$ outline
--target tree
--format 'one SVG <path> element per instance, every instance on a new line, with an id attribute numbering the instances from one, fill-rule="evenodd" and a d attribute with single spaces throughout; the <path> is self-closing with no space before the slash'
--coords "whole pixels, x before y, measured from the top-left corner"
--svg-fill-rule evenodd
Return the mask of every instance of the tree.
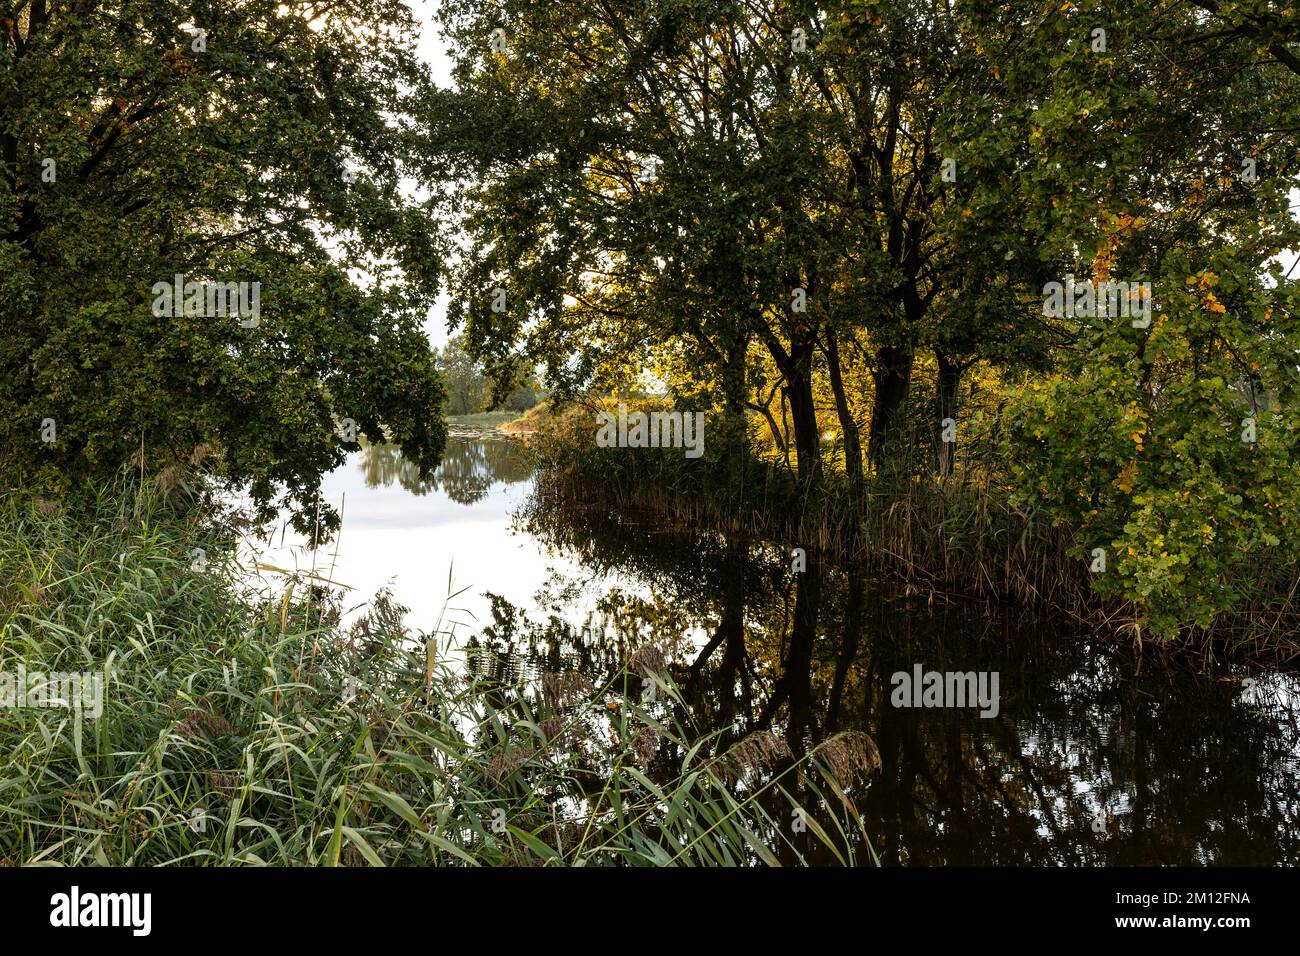
<path id="1" fill-rule="evenodd" d="M 1240 599 L 1244 555 L 1290 567 L 1296 450 L 1287 421 L 1300 345 L 1290 326 L 1297 284 L 1271 264 L 1300 241 L 1287 197 L 1298 181 L 1294 15 L 1262 2 L 1021 5 L 849 0 L 813 4 L 720 0 L 700 6 L 641 0 L 589 4 L 452 1 L 442 14 L 457 51 L 459 90 L 438 100 L 430 153 L 439 176 L 474 182 L 463 207 L 471 241 L 457 278 L 471 347 L 503 366 L 523 355 L 543 361 L 563 394 L 633 379 L 646 368 L 675 370 L 674 388 L 737 409 L 789 407 L 800 479 L 811 487 L 822 475 L 819 412 L 829 406 L 841 423 L 848 480 L 861 492 L 867 465 L 913 477 L 915 370 L 934 371 L 931 433 L 960 416 L 961 380 L 978 363 L 1001 390 L 997 428 L 1007 434 L 986 478 L 1111 555 L 1099 591 L 1131 600 L 1159 633 L 1210 620 Z M 1090 293 L 1113 281 L 1137 284 L 1122 314 L 1046 314 L 1044 290 L 1073 276 Z M 865 462 L 859 430 L 863 360 L 871 371 Z M 955 465 L 951 441 L 929 456 L 941 474 Z M 1262 438 L 1241 444 L 1246 417 Z M 1149 307 L 1150 324 L 1130 324 Z"/>
<path id="2" fill-rule="evenodd" d="M 464 415 L 484 411 L 489 395 L 489 384 L 466 349 L 463 335 L 457 335 L 450 338 L 437 355 L 437 366 L 445 384 L 448 396 L 446 411 L 452 415 Z"/>
<path id="3" fill-rule="evenodd" d="M 1297 78 L 1280 59 L 1262 58 L 1251 32 L 1207 34 L 1202 14 L 1186 9 L 1154 23 L 1140 7 L 1111 19 L 1110 57 L 1091 60 L 1078 49 L 1040 102 L 1034 147 L 1060 158 L 1040 178 L 1052 211 L 1042 261 L 1085 275 L 1089 284 L 1127 276 L 1149 276 L 1153 302 L 1148 318 L 1082 314 L 1057 326 L 1067 334 L 1067 347 L 1053 350 L 1052 374 L 1020 383 L 1010 396 L 1004 459 L 1020 498 L 1047 518 L 1073 526 L 1100 593 L 1134 602 L 1143 626 L 1168 638 L 1187 625 L 1212 626 L 1224 612 L 1240 608 L 1272 578 L 1290 587 L 1300 540 L 1293 522 L 1300 448 L 1289 412 L 1296 402 L 1300 336 L 1294 323 L 1300 284 L 1283 273 L 1278 256 L 1300 246 L 1300 229 L 1288 200 L 1300 179 L 1294 136 L 1300 127 Z M 1116 77 L 1102 91 L 1098 70 Z"/>
<path id="4" fill-rule="evenodd" d="M 396 442 L 424 474 L 436 465 L 443 446 L 442 391 L 421 325 L 433 296 L 442 255 L 428 207 L 405 198 L 398 187 L 412 156 L 411 104 L 431 88 L 425 69 L 413 55 L 414 22 L 397 0 L 343 0 L 329 5 L 261 0 L 236 5 L 148 0 L 53 3 L 27 0 L 0 25 L 0 290 L 4 337 L 0 352 L 0 475 L 7 484 L 71 492 L 130 463 L 147 472 L 206 458 L 225 482 L 248 486 L 264 520 L 281 504 L 293 507 L 300 527 L 316 529 L 313 508 L 321 474 L 339 465 L 360 434 Z M 328 531 L 336 518 L 325 511 L 319 528 Z"/>
<path id="5" fill-rule="evenodd" d="M 728 42 L 741 42 L 735 23 L 713 26 L 716 11 L 661 10 L 644 3 L 620 3 L 591 12 L 564 5 L 513 4 L 499 13 L 472 3 L 448 3 L 440 10 L 458 56 L 459 91 L 430 106 L 441 178 L 471 181 L 466 222 L 475 242 L 459 278 L 458 318 L 467 320 L 470 345 L 494 370 L 516 366 L 520 354 L 547 366 L 549 382 L 562 398 L 588 386 L 621 384 L 631 356 L 655 360 L 690 348 L 699 382 L 710 382 L 715 400 L 733 417 L 743 415 L 747 397 L 746 356 L 751 342 L 760 338 L 782 365 L 795 404 L 801 473 L 811 478 L 820 468 L 811 398 L 812 333 L 791 308 L 792 272 L 764 223 L 781 191 L 804 171 L 774 155 L 756 168 L 754 141 L 739 118 L 747 78 L 720 67 Z M 488 40 L 498 23 L 506 23 L 506 51 L 492 50 Z"/>
<path id="6" fill-rule="evenodd" d="M 823 355 L 827 361 L 851 479 L 861 490 L 861 445 L 841 366 L 869 348 L 875 377 L 867 454 L 878 471 L 886 464 L 888 436 L 908 398 L 916 350 L 929 339 L 941 353 L 950 400 L 961 371 L 971 364 L 968 339 L 1027 336 L 991 309 L 970 308 L 965 336 L 934 334 L 933 303 L 942 295 L 979 287 L 971 247 L 956 237 L 974 176 L 947 187 L 941 178 L 961 136 L 987 120 L 988 99 L 970 74 L 988 67 L 972 52 L 981 40 L 948 5 L 856 0 L 811 6 L 723 1 L 701 10 L 637 0 L 606 4 L 593 11 L 515 2 L 491 10 L 469 1 L 443 5 L 443 17 L 458 52 L 458 92 L 436 105 L 440 115 L 465 119 L 437 124 L 445 177 L 473 180 L 466 221 L 475 241 L 459 280 L 473 348 L 503 356 L 521 342 L 573 391 L 637 357 L 688 342 L 702 381 L 714 381 L 725 408 L 753 407 L 750 347 L 764 350 L 791 410 L 800 477 L 814 484 L 820 472 L 820 436 L 813 382 Z M 981 257 L 993 277 L 1006 275 L 1008 245 Z M 999 297 L 975 293 L 964 298 L 1003 305 L 1011 298 L 1005 279 Z M 509 41 L 494 50 L 485 38 L 498 28 Z M 499 292 L 510 308 L 489 311 L 489 295 Z M 1002 331 L 981 336 L 979 322 Z"/>

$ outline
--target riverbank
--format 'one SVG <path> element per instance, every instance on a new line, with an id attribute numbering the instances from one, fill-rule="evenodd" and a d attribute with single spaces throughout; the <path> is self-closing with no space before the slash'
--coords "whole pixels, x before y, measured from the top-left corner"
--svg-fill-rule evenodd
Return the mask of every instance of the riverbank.
<path id="1" fill-rule="evenodd" d="M 554 500 L 619 512 L 647 512 L 678 527 L 711 529 L 780 544 L 796 561 L 798 549 L 819 551 L 834 561 L 868 574 L 898 578 L 917 592 L 972 597 L 1059 618 L 1114 639 L 1271 663 L 1289 663 L 1300 659 L 1300 584 L 1295 567 L 1283 561 L 1218 565 L 1217 587 L 1224 600 L 1209 624 L 1178 619 L 1156 581 L 1134 579 L 1117 568 L 1119 543 L 1104 541 L 1108 562 L 1066 523 L 1046 518 L 1038 509 L 1021 505 L 986 472 L 939 479 L 866 479 L 859 495 L 842 472 L 828 467 L 816 488 L 808 492 L 795 475 L 747 447 L 710 445 L 700 459 L 687 458 L 680 449 L 598 447 L 592 408 L 579 407 L 541 418 L 531 445 L 540 467 L 539 487 Z M 1178 582 L 1185 573 L 1171 561 L 1164 576 Z"/>
<path id="2" fill-rule="evenodd" d="M 0 557 L 0 670 L 10 678 L 12 704 L 0 709 L 0 745 L 9 753 L 0 801 L 0 864 L 553 865 L 741 864 L 774 861 L 792 807 L 826 794 L 828 833 L 813 834 L 841 862 L 870 860 L 870 840 L 852 824 L 852 779 L 832 786 L 831 763 L 866 776 L 875 746 L 862 734 L 841 734 L 799 755 L 765 731 L 736 741 L 729 733 L 688 734 L 675 720 L 677 692 L 669 675 L 631 653 L 619 675 L 599 687 L 577 674 L 559 672 L 531 686 L 474 676 L 450 653 L 451 629 L 410 630 L 396 601 L 381 592 L 360 619 L 344 630 L 336 600 L 309 577 L 289 577 L 272 589 L 235 566 L 231 525 L 162 496 L 124 486 L 100 494 L 93 510 L 71 516 L 55 505 L 12 497 L 0 511 L 0 533 L 11 545 Z"/>
<path id="3" fill-rule="evenodd" d="M 456 429 L 487 432 L 500 430 L 514 422 L 521 417 L 519 412 L 505 410 L 498 410 L 462 415 L 448 415 L 445 420 L 449 429 Z"/>

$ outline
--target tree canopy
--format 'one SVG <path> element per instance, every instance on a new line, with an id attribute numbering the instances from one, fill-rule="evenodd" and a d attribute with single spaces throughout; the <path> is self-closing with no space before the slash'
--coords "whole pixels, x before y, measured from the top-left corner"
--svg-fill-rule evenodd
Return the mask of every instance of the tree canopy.
<path id="1" fill-rule="evenodd" d="M 334 516 L 312 514 L 318 482 L 363 435 L 394 440 L 425 474 L 436 465 L 443 447 L 442 390 L 422 326 L 437 285 L 443 255 L 430 206 L 406 189 L 417 134 L 412 108 L 431 94 L 427 67 L 415 57 L 412 13 L 398 0 L 342 0 L 330 3 L 260 0 L 237 4 L 165 0 L 25 1 L 0 17 L 0 380 L 0 475 L 7 484 L 71 492 L 128 464 L 150 473 L 206 458 L 216 474 L 251 491 L 265 518 L 289 504 L 304 528 L 331 528 Z M 234 315 L 208 292 L 217 283 L 243 284 L 243 308 Z"/>
<path id="2" fill-rule="evenodd" d="M 1275 2 L 973 3 L 842 0 L 823 2 L 616 0 L 601 3 L 450 0 L 439 11 L 455 56 L 457 88 L 432 100 L 427 114 L 434 175 L 468 184 L 457 202 L 471 244 L 456 273 L 457 319 L 488 365 L 541 360 L 561 394 L 625 387 L 642 368 L 666 369 L 677 395 L 723 410 L 760 410 L 775 433 L 788 407 L 800 479 L 820 482 L 829 425 L 850 480 L 952 472 L 956 430 L 982 438 L 984 474 L 1046 520 L 1071 523 L 1101 592 L 1135 601 L 1158 633 L 1209 620 L 1242 596 L 1224 587 L 1224 568 L 1246 561 L 1294 561 L 1296 433 L 1286 417 L 1297 375 L 1296 282 L 1277 263 L 1300 244 L 1289 198 L 1300 181 L 1296 12 Z M 1051 283 L 1077 282 L 1097 302 L 1118 287 L 1108 309 L 1044 309 Z M 908 451 L 934 443 L 928 460 Z"/>

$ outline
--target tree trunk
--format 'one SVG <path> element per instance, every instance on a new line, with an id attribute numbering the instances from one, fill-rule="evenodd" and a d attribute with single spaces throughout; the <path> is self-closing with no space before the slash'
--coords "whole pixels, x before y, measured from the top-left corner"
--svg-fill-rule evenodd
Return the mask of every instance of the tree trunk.
<path id="1" fill-rule="evenodd" d="M 895 436 L 901 411 L 908 395 L 912 370 L 913 355 L 910 349 L 890 345 L 880 347 L 876 354 L 876 368 L 873 374 L 876 392 L 869 432 L 869 456 L 877 474 L 882 472 L 886 463 L 888 444 Z"/>
<path id="2" fill-rule="evenodd" d="M 830 381 L 835 401 L 837 414 L 844 438 L 845 466 L 853 496 L 854 508 L 860 507 L 863 490 L 863 464 L 859 429 L 852 415 L 843 383 L 837 337 L 832 329 L 828 329 L 826 335 L 826 346 Z"/>
<path id="3" fill-rule="evenodd" d="M 935 444 L 935 465 L 937 474 L 946 477 L 952 473 L 957 449 L 956 426 L 958 399 L 958 391 L 963 370 L 962 366 L 954 362 L 941 350 L 936 350 L 938 375 L 936 401 L 936 411 L 939 422 L 938 440 Z M 952 441 L 944 441 L 944 422 L 949 419 L 953 421 Z"/>
<path id="4" fill-rule="evenodd" d="M 718 446 L 721 450 L 720 461 L 727 462 L 727 468 L 734 474 L 743 474 L 743 460 L 747 450 L 748 425 L 746 416 L 747 398 L 746 362 L 749 337 L 741 333 L 727 347 L 722 370 L 723 398 L 723 413 L 717 423 L 720 430 Z"/>
<path id="5" fill-rule="evenodd" d="M 748 335 L 738 335 L 727 350 L 723 376 L 724 408 L 727 419 L 731 422 L 739 422 L 743 427 L 747 398 L 746 363 L 749 340 Z"/>
<path id="6" fill-rule="evenodd" d="M 812 379 L 812 346 L 802 346 L 792 351 L 787 390 L 790 402 L 797 459 L 797 471 L 800 482 L 806 491 L 819 484 L 821 476 L 820 439 L 813 398 Z"/>

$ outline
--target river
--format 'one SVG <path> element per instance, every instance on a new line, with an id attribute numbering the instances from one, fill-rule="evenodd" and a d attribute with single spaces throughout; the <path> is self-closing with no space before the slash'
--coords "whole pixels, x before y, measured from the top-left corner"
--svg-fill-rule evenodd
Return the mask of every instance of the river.
<path id="1" fill-rule="evenodd" d="M 666 526 L 648 515 L 610 514 L 595 507 L 556 506 L 539 495 L 526 451 L 518 442 L 491 434 L 453 432 L 439 472 L 424 483 L 390 446 L 368 446 L 326 479 L 322 495 L 344 514 L 341 536 L 316 555 L 286 536 L 261 548 L 263 561 L 315 571 L 351 588 L 346 606 L 355 609 L 381 588 L 389 588 L 415 630 L 453 633 L 458 646 L 492 649 L 499 673 L 522 681 L 546 671 L 576 669 L 599 681 L 635 648 L 656 644 L 669 650 L 694 729 L 773 730 L 798 750 L 847 728 L 866 731 L 880 750 L 881 764 L 856 800 L 875 856 L 886 865 L 1263 865 L 1300 863 L 1300 682 L 1293 674 L 1232 668 L 1105 644 L 1078 627 L 917 591 L 905 582 L 875 583 L 809 556 L 803 569 L 784 547 Z M 902 680 L 933 672 L 978 677 L 986 699 L 926 698 Z"/>

